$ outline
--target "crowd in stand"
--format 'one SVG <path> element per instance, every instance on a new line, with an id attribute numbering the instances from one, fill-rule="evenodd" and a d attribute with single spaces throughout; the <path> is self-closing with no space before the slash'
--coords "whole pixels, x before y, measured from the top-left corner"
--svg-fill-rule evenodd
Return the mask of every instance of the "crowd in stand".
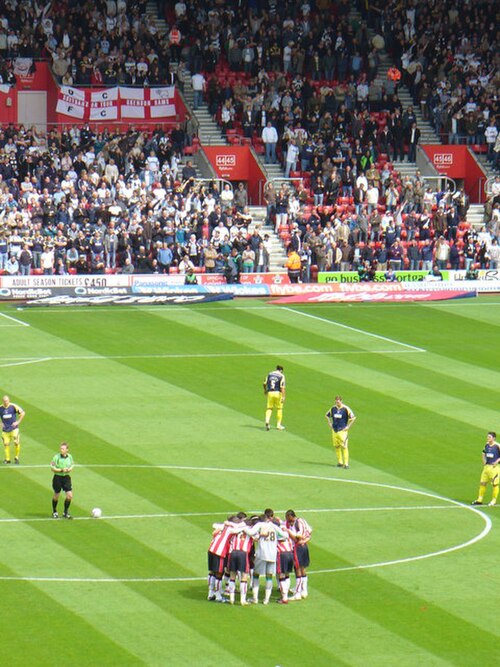
<path id="1" fill-rule="evenodd" d="M 498 165 L 498 52 L 495 29 L 486 0 L 471 5 L 465 16 L 451 0 L 424 7 L 410 1 L 360 5 L 363 22 L 349 20 L 349 1 L 259 2 L 159 2 L 159 11 L 167 17 L 167 33 L 160 35 L 143 2 L 113 0 L 84 4 L 68 0 L 42 4 L 9 0 L 0 15 L 0 57 L 4 66 L 14 57 L 50 57 L 55 75 L 64 83 L 147 85 L 174 81 L 170 62 L 189 69 L 201 81 L 197 104 L 204 96 L 227 136 L 239 132 L 272 162 L 281 158 L 288 176 L 300 178 L 297 191 L 267 189 L 268 215 L 284 242 L 300 252 L 306 281 L 313 267 L 336 270 L 399 268 L 498 266 L 499 192 L 489 197 L 488 227 L 477 235 L 463 223 L 469 202 L 464 192 L 434 192 L 419 175 L 401 180 L 390 161 L 414 156 L 419 133 L 413 108 L 403 109 L 397 94 L 398 70 L 412 91 L 414 101 L 442 134 L 474 144 L 487 142 L 489 159 Z M 157 272 L 202 270 L 224 272 L 228 281 L 237 281 L 241 272 L 269 270 L 270 241 L 258 229 L 249 235 L 246 189 L 196 186 L 192 164 L 181 164 L 182 149 L 191 142 L 192 127 L 143 132 L 132 129 L 121 135 L 104 130 L 96 133 L 88 126 L 45 134 L 9 125 L 0 134 L 0 270 L 15 274 L 35 270 L 47 273 L 118 271 Z M 367 27 L 382 36 L 398 67 L 379 100 L 369 100 L 369 85 L 377 75 L 379 57 Z"/>
<path id="2" fill-rule="evenodd" d="M 187 138 L 184 129 L 178 125 L 169 133 L 159 128 L 152 132 L 137 131 L 132 126 L 126 134 L 114 134 L 105 130 L 96 134 L 88 124 L 80 128 L 74 126 L 62 132 L 50 131 L 47 135 L 9 125 L 0 132 L 0 270 L 12 274 L 28 274 L 33 270 L 47 274 L 102 272 L 106 270 L 145 273 L 167 273 L 171 270 L 187 273 L 196 269 L 226 272 L 228 280 L 235 280 L 241 271 L 249 269 L 249 257 L 253 259 L 252 270 L 267 270 L 269 265 L 269 241 L 258 233 L 248 235 L 249 215 L 245 188 L 220 190 L 216 182 L 206 185 L 196 182 L 196 172 L 190 161 L 181 163 L 181 154 Z"/>
<path id="3" fill-rule="evenodd" d="M 19 57 L 50 60 L 55 77 L 65 85 L 155 85 L 173 82 L 169 64 L 181 38 L 171 31 L 165 35 L 159 33 L 152 17 L 146 13 L 147 0 L 99 0 L 95 2 L 78 2 L 74 0 L 50 0 L 46 2 L 10 0 L 2 4 L 0 15 L 0 61 L 11 61 Z"/>
<path id="4" fill-rule="evenodd" d="M 371 26 L 384 36 L 386 47 L 401 69 L 404 81 L 412 92 L 414 103 L 419 105 L 425 118 L 429 119 L 444 143 L 462 143 L 485 146 L 489 159 L 496 168 L 500 168 L 500 140 L 498 136 L 500 73 L 500 55 L 498 40 L 498 10 L 495 4 L 487 0 L 473 2 L 453 0 L 438 0 L 432 3 L 418 3 L 414 0 L 393 1 L 386 3 L 375 0 L 367 5 L 360 3 L 360 9 Z"/>

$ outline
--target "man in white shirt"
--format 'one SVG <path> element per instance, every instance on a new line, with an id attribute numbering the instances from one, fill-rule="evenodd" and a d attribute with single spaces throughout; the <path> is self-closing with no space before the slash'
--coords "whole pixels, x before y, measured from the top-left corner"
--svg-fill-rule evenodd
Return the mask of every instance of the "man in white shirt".
<path id="1" fill-rule="evenodd" d="M 206 81 L 202 73 L 194 73 L 191 78 L 192 82 L 192 86 L 194 94 L 193 103 L 193 109 L 197 110 L 199 106 L 203 103 L 203 93 L 205 89 L 206 85 Z"/>
<path id="2" fill-rule="evenodd" d="M 296 139 L 291 138 L 288 144 L 286 159 L 285 177 L 289 179 L 290 172 L 295 170 L 297 160 L 300 152 L 295 140 Z"/>
<path id="3" fill-rule="evenodd" d="M 367 191 L 367 195 L 366 199 L 368 206 L 368 214 L 371 215 L 372 211 L 377 208 L 379 199 L 379 191 L 377 187 L 371 182 Z"/>
<path id="4" fill-rule="evenodd" d="M 262 140 L 265 146 L 265 162 L 267 163 L 276 164 L 276 147 L 278 139 L 277 131 L 270 121 L 268 121 L 266 126 L 262 131 Z"/>
<path id="5" fill-rule="evenodd" d="M 492 162 L 493 159 L 493 155 L 495 144 L 498 134 L 498 130 L 496 126 L 495 120 L 493 117 L 490 122 L 485 131 L 485 137 L 488 149 L 487 154 L 487 159 Z"/>

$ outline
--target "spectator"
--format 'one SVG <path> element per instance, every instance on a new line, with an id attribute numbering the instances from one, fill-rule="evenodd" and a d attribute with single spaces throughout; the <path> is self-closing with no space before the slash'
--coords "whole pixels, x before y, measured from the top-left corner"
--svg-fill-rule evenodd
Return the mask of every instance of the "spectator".
<path id="1" fill-rule="evenodd" d="M 262 140 L 265 146 L 265 159 L 267 163 L 275 164 L 277 160 L 276 157 L 276 147 L 278 140 L 278 135 L 276 129 L 272 124 L 271 121 L 268 121 L 265 128 L 262 131 Z"/>
<path id="2" fill-rule="evenodd" d="M 202 105 L 204 93 L 206 89 L 206 82 L 205 78 L 201 72 L 196 72 L 191 77 L 193 93 L 194 93 L 193 100 L 193 108 L 195 111 Z"/>
<path id="3" fill-rule="evenodd" d="M 11 255 L 7 262 L 5 269 L 9 275 L 18 275 L 20 267 L 19 268 L 19 263 L 16 256 L 15 255 Z"/>

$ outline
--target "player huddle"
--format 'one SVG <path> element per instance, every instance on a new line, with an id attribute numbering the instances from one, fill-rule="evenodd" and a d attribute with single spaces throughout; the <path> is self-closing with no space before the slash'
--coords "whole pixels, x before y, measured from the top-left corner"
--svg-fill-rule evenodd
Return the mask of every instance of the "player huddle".
<path id="1" fill-rule="evenodd" d="M 304 519 L 297 517 L 293 510 L 287 510 L 284 521 L 275 516 L 272 509 L 266 509 L 262 515 L 254 515 L 249 517 L 243 512 L 230 516 L 222 523 L 213 524 L 212 540 L 208 550 L 208 601 L 224 602 L 222 586 L 224 579 L 230 604 L 234 604 L 236 593 L 236 581 L 239 576 L 240 603 L 244 606 L 259 603 L 260 576 L 265 577 L 265 588 L 263 604 L 269 604 L 273 588 L 273 577 L 277 578 L 281 597 L 276 601 L 281 604 L 288 604 L 289 599 L 300 600 L 308 597 L 308 581 L 306 569 L 309 565 L 309 556 L 308 543 L 311 537 L 312 529 Z M 295 572 L 295 589 L 290 599 L 290 575 Z M 247 598 L 249 585 L 252 597 Z"/>

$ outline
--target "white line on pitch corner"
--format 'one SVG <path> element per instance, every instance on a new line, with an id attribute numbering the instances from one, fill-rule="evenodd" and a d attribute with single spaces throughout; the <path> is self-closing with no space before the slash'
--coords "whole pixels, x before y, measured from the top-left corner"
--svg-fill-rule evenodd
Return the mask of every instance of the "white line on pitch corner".
<path id="1" fill-rule="evenodd" d="M 0 316 L 1 316 L 16 323 L 18 325 L 26 327 L 30 327 L 31 325 L 27 323 L 12 316 L 6 314 L 2 312 L 0 312 Z"/>
<path id="2" fill-rule="evenodd" d="M 417 352 L 426 352 L 425 349 L 377 334 L 360 329 L 325 318 L 288 307 L 284 306 L 279 307 L 284 310 L 326 323 L 365 335 L 408 348 Z"/>

